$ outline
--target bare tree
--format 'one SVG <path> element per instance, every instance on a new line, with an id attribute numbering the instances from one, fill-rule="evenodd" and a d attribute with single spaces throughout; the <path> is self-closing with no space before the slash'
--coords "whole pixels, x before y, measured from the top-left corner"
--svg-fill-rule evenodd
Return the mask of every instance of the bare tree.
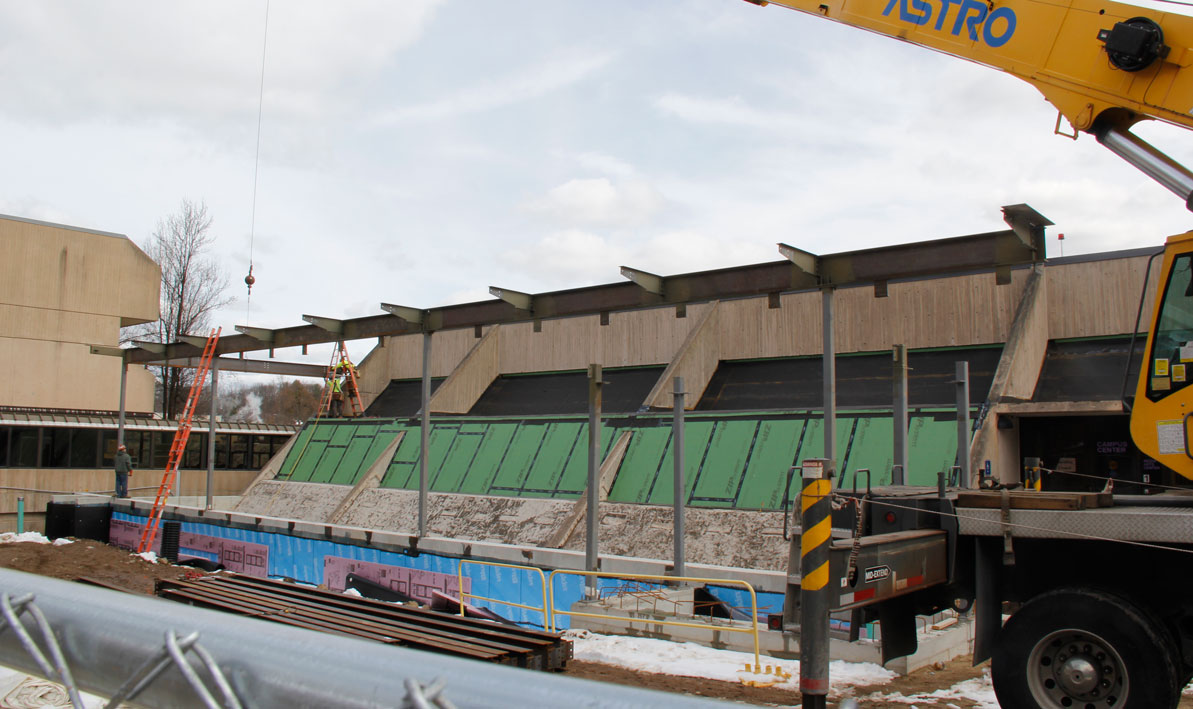
<path id="1" fill-rule="evenodd" d="M 129 333 L 133 338 L 166 343 L 177 341 L 180 335 L 207 335 L 214 311 L 233 302 L 234 298 L 225 295 L 230 279 L 208 253 L 216 237 L 210 232 L 213 221 L 204 202 L 195 203 L 184 199 L 177 212 L 159 221 L 144 250 L 161 267 L 160 319 L 155 323 L 148 323 Z M 159 367 L 157 375 L 162 413 L 167 419 L 181 414 L 195 371 L 176 367 Z"/>
<path id="2" fill-rule="evenodd" d="M 220 416 L 229 421 L 244 421 L 283 425 L 296 425 L 304 422 L 316 414 L 323 390 L 322 383 L 301 382 L 297 380 L 283 381 L 279 380 L 235 386 L 225 389 L 222 381 L 218 408 Z M 210 402 L 208 390 L 204 390 L 205 403 L 200 404 L 200 412 L 209 411 Z"/>

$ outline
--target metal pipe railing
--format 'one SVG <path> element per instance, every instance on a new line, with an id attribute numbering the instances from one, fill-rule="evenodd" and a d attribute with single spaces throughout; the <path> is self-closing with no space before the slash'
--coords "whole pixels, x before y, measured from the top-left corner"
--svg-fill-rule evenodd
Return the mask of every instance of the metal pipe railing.
<path id="1" fill-rule="evenodd" d="M 758 624 L 757 595 L 752 585 L 744 580 L 730 579 L 717 579 L 701 577 L 686 577 L 646 574 L 580 571 L 563 569 L 555 569 L 548 576 L 548 601 L 554 630 L 559 616 L 581 617 L 597 619 L 610 619 L 630 625 L 637 623 L 652 625 L 663 625 L 702 629 L 714 629 L 718 631 L 747 633 L 753 636 L 754 672 L 761 672 Z M 557 575 L 571 575 L 584 576 L 594 580 L 601 578 L 609 578 L 627 580 L 641 580 L 663 583 L 685 582 L 691 584 L 697 583 L 740 586 L 748 591 L 751 601 L 751 616 L 748 627 L 744 628 L 707 622 L 700 623 L 664 620 L 660 618 L 640 618 L 629 616 L 561 610 L 555 605 L 554 588 L 554 581 Z"/>
<path id="2" fill-rule="evenodd" d="M 471 559 L 460 559 L 457 569 L 458 592 L 460 601 L 459 615 L 463 617 L 466 613 L 465 604 L 469 598 L 542 613 L 543 617 L 543 630 L 549 630 L 553 627 L 549 607 L 546 578 L 542 570 L 536 567 Z M 464 567 L 469 564 L 500 568 L 506 568 L 534 573 L 538 575 L 542 591 L 543 604 L 538 607 L 525 604 L 482 596 L 464 591 Z"/>
<path id="3" fill-rule="evenodd" d="M 243 706 L 328 707 L 399 707 L 416 689 L 426 696 L 438 682 L 446 685 L 435 691 L 458 707 L 551 707 L 575 705 L 580 696 L 589 707 L 640 706 L 665 707 L 727 706 L 723 703 L 610 684 L 583 681 L 547 673 L 535 673 L 531 682 L 523 669 L 444 656 L 311 631 L 221 613 L 154 598 L 123 593 L 0 568 L 0 594 L 17 599 L 33 594 L 30 603 L 51 627 L 71 676 L 81 690 L 113 697 L 129 682 L 140 685 L 135 702 L 144 706 L 207 707 L 191 683 L 195 675 L 208 678 L 207 659 L 213 663 Z M 0 665 L 44 677 L 43 670 L 22 644 L 18 632 L 4 623 L 0 624 Z M 138 679 L 141 668 L 156 666 L 166 652 L 179 657 L 179 638 L 202 647 L 202 658 L 186 655 L 192 677 L 176 668 L 165 669 L 148 684 Z"/>

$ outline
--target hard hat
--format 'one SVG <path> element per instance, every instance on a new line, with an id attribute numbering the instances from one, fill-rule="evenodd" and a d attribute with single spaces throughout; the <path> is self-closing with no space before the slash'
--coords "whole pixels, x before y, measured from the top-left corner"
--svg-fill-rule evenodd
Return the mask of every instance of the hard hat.
<path id="1" fill-rule="evenodd" d="M 118 450 L 126 450 L 126 446 L 123 444 L 122 444 L 118 446 Z"/>

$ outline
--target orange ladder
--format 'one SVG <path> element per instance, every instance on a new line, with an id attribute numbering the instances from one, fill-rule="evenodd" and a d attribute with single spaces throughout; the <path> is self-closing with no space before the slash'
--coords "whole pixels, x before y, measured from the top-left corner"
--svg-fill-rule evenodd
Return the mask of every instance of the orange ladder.
<path id="1" fill-rule="evenodd" d="M 329 415 L 330 406 L 334 396 L 332 383 L 339 377 L 340 373 L 338 365 L 342 361 L 347 361 L 349 365 L 346 373 L 352 385 L 348 388 L 351 393 L 345 398 L 350 406 L 351 416 L 358 417 L 363 414 L 363 405 L 360 398 L 358 381 L 356 375 L 356 368 L 352 366 L 345 343 L 340 341 L 333 350 L 325 381 L 325 386 L 321 396 L 319 408 L 316 414 L 316 418 L 322 418 Z"/>
<path id="2" fill-rule="evenodd" d="M 167 465 L 157 492 L 154 504 L 143 530 L 138 547 L 138 553 L 143 553 L 152 549 L 160 522 L 165 503 L 171 492 L 188 441 L 192 426 L 192 420 L 215 350 L 222 328 L 218 328 L 211 331 L 195 374 L 183 412 L 179 420 L 179 424 L 170 449 Z"/>

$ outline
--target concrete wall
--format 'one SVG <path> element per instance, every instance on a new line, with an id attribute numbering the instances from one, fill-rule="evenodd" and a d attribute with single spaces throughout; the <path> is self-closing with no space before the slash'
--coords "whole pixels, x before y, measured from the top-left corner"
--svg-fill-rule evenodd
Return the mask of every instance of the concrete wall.
<path id="1" fill-rule="evenodd" d="M 570 500 L 531 499 L 432 493 L 428 495 L 428 536 L 544 548 L 569 517 L 575 503 Z M 688 562 L 762 570 L 784 570 L 789 546 L 783 538 L 783 513 L 688 508 L 685 521 L 685 541 Z M 670 561 L 673 554 L 673 515 L 671 507 L 602 503 L 600 507 L 600 554 Z M 350 487 L 308 483 L 262 481 L 252 487 L 235 507 L 238 514 L 272 516 L 319 523 L 327 522 L 341 499 L 350 492 Z M 418 491 L 374 488 L 362 491 L 350 508 L 343 510 L 334 523 L 346 526 L 416 535 L 418 527 Z M 585 525 L 579 524 L 569 538 L 563 549 L 584 551 L 586 543 Z"/>
<path id="2" fill-rule="evenodd" d="M 119 405 L 120 361 L 115 358 L 90 354 L 89 345 L 118 346 L 121 326 L 157 320 L 160 268 L 126 236 L 0 216 L 0 366 L 11 372 L 24 372 L 29 376 L 6 377 L 0 383 L 0 405 L 115 410 Z M 153 411 L 153 377 L 144 367 L 129 367 L 126 408 L 131 411 Z"/>

